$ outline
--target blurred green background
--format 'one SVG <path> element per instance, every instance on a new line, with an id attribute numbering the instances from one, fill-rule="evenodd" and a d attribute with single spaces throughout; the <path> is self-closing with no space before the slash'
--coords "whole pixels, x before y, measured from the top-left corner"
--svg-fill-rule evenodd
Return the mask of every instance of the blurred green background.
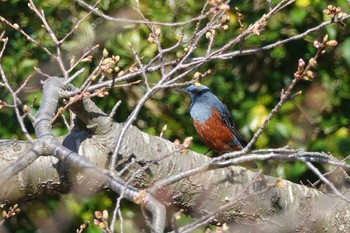
<path id="1" fill-rule="evenodd" d="M 290 83 L 296 70 L 298 59 L 302 58 L 307 62 L 315 53 L 313 40 L 321 40 L 326 33 L 340 44 L 329 51 L 319 59 L 314 71 L 318 74 L 314 81 L 300 81 L 292 93 L 303 92 L 284 105 L 279 113 L 274 117 L 256 143 L 254 148 L 273 148 L 287 146 L 312 151 L 322 151 L 329 152 L 341 159 L 349 155 L 350 147 L 349 127 L 350 103 L 349 67 L 350 63 L 350 30 L 340 25 L 332 24 L 303 38 L 264 52 L 259 52 L 253 55 L 236 57 L 230 60 L 214 60 L 200 67 L 198 71 L 203 73 L 210 68 L 215 73 L 203 79 L 202 83 L 206 85 L 226 104 L 243 136 L 249 141 L 269 112 L 279 100 L 281 90 Z M 85 67 L 85 73 L 75 80 L 75 85 L 80 85 L 97 64 L 103 48 L 107 49 L 110 54 L 121 56 L 120 68 L 126 68 L 135 62 L 128 43 L 132 45 L 145 62 L 151 59 L 157 52 L 155 45 L 148 42 L 149 29 L 144 25 L 109 22 L 96 16 L 92 15 L 80 25 L 76 31 L 62 46 L 67 64 L 73 56 L 77 57 L 88 48 L 96 44 L 100 45 L 99 50 L 94 54 L 93 62 L 80 65 L 77 69 Z M 71 232 L 85 221 L 92 221 L 94 210 L 106 208 L 112 212 L 115 199 L 114 194 L 102 194 L 93 197 L 79 198 L 73 195 L 65 195 L 59 198 L 50 198 L 22 204 L 23 212 L 17 220 L 13 219 L 7 223 L 12 232 L 34 232 L 43 226 L 42 219 L 59 215 L 60 211 L 70 217 L 69 225 L 62 232 Z M 194 136 L 194 142 L 190 149 L 202 153 L 208 150 L 197 137 L 188 112 L 190 99 L 172 90 L 162 90 L 154 95 L 145 105 L 134 124 L 143 131 L 158 136 L 163 126 L 168 125 L 164 137 L 172 141 L 176 139 L 182 140 L 188 136 Z M 41 49 L 26 40 L 22 35 L 0 21 L 0 32 L 5 31 L 9 42 L 1 61 L 3 67 L 12 87 L 17 88 L 29 75 L 33 75 L 28 85 L 19 97 L 29 106 L 35 96 L 41 97 L 39 80 L 43 78 L 34 71 L 33 66 L 38 67 L 48 74 L 62 76 L 56 63 Z M 329 19 L 322 11 L 327 7 L 327 2 L 319 0 L 298 0 L 267 21 L 267 26 L 260 36 L 252 36 L 243 43 L 231 49 L 257 48 L 296 35 Z M 140 2 L 142 12 L 149 21 L 171 22 L 186 21 L 199 14 L 203 5 L 196 0 L 180 1 L 167 1 L 149 0 Z M 53 44 L 38 18 L 27 6 L 27 1 L 5 0 L 0 2 L 0 15 L 11 22 L 16 23 L 33 38 L 48 47 L 50 51 L 55 52 Z M 34 1 L 44 11 L 48 21 L 58 38 L 63 38 L 73 25 L 87 13 L 86 9 L 73 2 L 65 0 Z M 230 20 L 228 30 L 217 30 L 213 49 L 218 48 L 239 34 L 239 26 L 234 8 L 238 6 L 245 28 L 267 12 L 267 1 L 235 1 L 230 4 Z M 146 89 L 143 84 L 110 90 L 108 98 L 93 98 L 104 111 L 109 112 L 118 100 L 123 101 L 115 117 L 118 122 L 124 122 Z M 270 161 L 260 163 L 260 168 L 267 174 L 278 176 L 297 182 L 315 181 L 317 178 L 301 163 L 280 163 Z M 98 8 L 109 15 L 119 18 L 140 19 L 134 8 L 134 1 L 122 1 L 102 0 Z M 11 108 L 0 109 L 0 137 L 24 139 Z M 169 27 L 161 26 L 161 47 L 166 48 L 176 43 L 181 32 L 180 27 Z M 123 207 L 127 225 L 140 217 L 139 208 L 124 202 Z M 204 56 L 209 41 L 203 37 L 193 56 Z M 55 124 L 54 131 L 57 135 L 63 135 L 67 132 L 62 121 Z M 190 37 L 195 27 L 194 23 L 183 26 L 185 39 Z M 349 12 L 349 2 L 337 0 L 331 4 L 341 6 L 344 12 Z M 0 99 L 11 104 L 11 95 L 2 87 Z M 149 81 L 154 84 L 160 77 L 159 72 L 148 74 Z M 182 52 L 185 46 L 172 53 L 169 58 L 176 58 L 176 52 Z M 87 232 L 99 232 L 95 227 L 90 227 Z M 39 100 L 32 111 L 34 114 L 39 105 Z M 33 132 L 30 122 L 26 120 L 29 130 Z"/>

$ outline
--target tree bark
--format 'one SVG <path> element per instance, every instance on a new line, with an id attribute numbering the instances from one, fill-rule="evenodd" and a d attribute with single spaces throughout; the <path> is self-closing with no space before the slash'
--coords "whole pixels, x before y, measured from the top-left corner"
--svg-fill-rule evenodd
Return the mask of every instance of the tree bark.
<path id="1" fill-rule="evenodd" d="M 209 161 L 208 157 L 190 151 L 180 153 L 172 142 L 142 132 L 135 127 L 130 127 L 126 134 L 119 154 L 117 168 L 124 180 L 130 180 L 133 186 L 140 189 L 151 189 L 154 195 L 168 205 L 174 205 L 185 209 L 187 213 L 195 217 L 206 219 L 211 222 L 228 223 L 237 232 L 347 232 L 350 228 L 350 204 L 342 199 L 322 192 L 315 189 L 260 174 L 238 166 L 208 170 L 166 186 L 159 185 L 158 181 L 202 165 Z M 100 190 L 102 186 L 86 173 L 75 171 L 62 161 L 58 161 L 55 157 L 49 155 L 41 157 L 24 170 L 5 183 L 0 191 L 0 203 L 17 202 L 72 191 L 95 192 Z M 115 122 L 112 130 L 106 135 L 92 136 L 85 132 L 73 132 L 62 139 L 63 145 L 85 157 L 98 166 L 107 168 L 110 157 L 115 145 L 116 138 L 120 131 L 121 126 Z M 0 170 L 5 168 L 30 149 L 31 143 L 14 140 L 2 140 L 0 144 Z"/>

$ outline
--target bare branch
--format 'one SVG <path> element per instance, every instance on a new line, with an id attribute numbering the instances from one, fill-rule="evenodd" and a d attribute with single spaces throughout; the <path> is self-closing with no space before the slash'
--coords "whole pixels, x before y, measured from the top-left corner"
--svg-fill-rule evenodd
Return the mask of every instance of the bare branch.
<path id="1" fill-rule="evenodd" d="M 44 11 L 43 10 L 39 11 L 33 1 L 34 0 L 29 0 L 29 2 L 28 7 L 39 17 L 42 22 L 44 26 L 44 27 L 48 33 L 56 47 L 56 54 L 55 56 L 51 55 L 57 62 L 62 72 L 64 78 L 67 79 L 68 79 L 68 73 L 66 69 L 63 61 L 62 54 L 60 47 L 60 43 L 57 38 L 55 34 L 46 20 Z"/>
<path id="2" fill-rule="evenodd" d="M 11 23 L 7 20 L 1 16 L 0 15 L 0 20 L 4 22 L 11 27 L 19 32 L 23 35 L 24 35 L 27 40 L 36 45 L 45 51 L 49 56 L 53 57 L 53 55 L 46 47 L 42 45 L 31 37 L 25 32 L 20 28 L 18 24 L 13 24 Z"/>
<path id="3" fill-rule="evenodd" d="M 329 187 L 330 187 L 334 194 L 341 198 L 345 201 L 349 203 L 350 203 L 350 199 L 342 194 L 335 186 L 335 185 L 324 176 L 312 163 L 308 162 L 306 162 L 306 164 L 310 170 L 312 170 L 320 179 L 323 182 Z"/>
<path id="4" fill-rule="evenodd" d="M 100 45 L 96 45 L 94 46 L 86 51 L 87 52 L 84 52 L 80 58 L 75 62 L 74 62 L 68 70 L 68 71 L 66 72 L 71 73 L 75 67 L 81 63 L 83 59 L 87 57 L 90 53 L 96 50 L 99 46 Z"/>
<path id="5" fill-rule="evenodd" d="M 12 97 L 13 105 L 14 109 L 16 114 L 17 120 L 23 133 L 29 142 L 33 140 L 28 131 L 25 125 L 19 109 L 19 105 L 21 105 L 21 103 L 17 96 L 17 92 L 14 91 L 11 87 L 9 83 L 5 73 L 2 66 L 2 63 L 0 63 L 0 74 L 3 81 L 3 83 L 6 88 L 10 93 Z M 7 37 L 6 39 L 3 39 L 3 46 L 0 52 L 0 62 L 1 60 L 8 41 Z"/>
<path id="6" fill-rule="evenodd" d="M 114 106 L 112 109 L 112 110 L 109 115 L 110 118 L 113 118 L 116 113 L 116 112 L 118 108 L 122 102 L 120 99 Z"/>
<path id="7" fill-rule="evenodd" d="M 71 36 L 83 21 L 87 19 L 92 13 L 92 11 L 90 11 L 80 19 L 71 30 L 71 31 L 66 34 L 59 42 L 58 40 L 58 44 L 61 44 L 66 41 L 65 40 Z M 100 2 L 97 2 L 93 7 L 95 8 L 98 4 Z"/>
<path id="8" fill-rule="evenodd" d="M 74 0 L 77 2 L 84 7 L 85 7 L 95 14 L 107 20 L 115 22 L 124 23 L 144 24 L 148 24 L 166 26 L 172 27 L 177 26 L 184 26 L 184 25 L 199 21 L 200 20 L 207 17 L 210 13 L 211 12 L 207 12 L 206 15 L 201 15 L 197 17 L 191 18 L 190 20 L 182 22 L 169 23 L 163 22 L 158 22 L 152 21 L 152 22 L 141 20 L 134 20 L 118 18 L 112 17 L 103 13 L 92 6 L 88 4 L 82 0 Z"/>

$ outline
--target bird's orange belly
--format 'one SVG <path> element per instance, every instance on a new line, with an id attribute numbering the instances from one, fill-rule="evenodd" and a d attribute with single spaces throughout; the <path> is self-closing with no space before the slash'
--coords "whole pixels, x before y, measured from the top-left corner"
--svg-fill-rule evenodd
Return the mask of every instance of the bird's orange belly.
<path id="1" fill-rule="evenodd" d="M 202 124 L 197 120 L 194 120 L 193 124 L 200 138 L 207 146 L 215 151 L 220 152 L 224 152 L 240 150 L 240 146 L 232 144 L 233 140 L 233 135 L 231 131 L 219 120 L 220 118 L 217 113 L 213 111 L 212 116 Z"/>

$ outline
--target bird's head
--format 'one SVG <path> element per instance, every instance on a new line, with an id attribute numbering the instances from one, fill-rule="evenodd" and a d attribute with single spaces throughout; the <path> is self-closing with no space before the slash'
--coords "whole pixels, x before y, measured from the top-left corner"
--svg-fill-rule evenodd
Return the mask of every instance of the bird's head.
<path id="1" fill-rule="evenodd" d="M 186 94 L 190 96 L 191 100 L 193 101 L 194 98 L 199 98 L 197 97 L 201 96 L 206 93 L 210 92 L 210 90 L 207 86 L 203 85 L 198 82 L 195 83 L 191 85 L 186 88 L 182 89 L 177 89 L 175 90 Z"/>

